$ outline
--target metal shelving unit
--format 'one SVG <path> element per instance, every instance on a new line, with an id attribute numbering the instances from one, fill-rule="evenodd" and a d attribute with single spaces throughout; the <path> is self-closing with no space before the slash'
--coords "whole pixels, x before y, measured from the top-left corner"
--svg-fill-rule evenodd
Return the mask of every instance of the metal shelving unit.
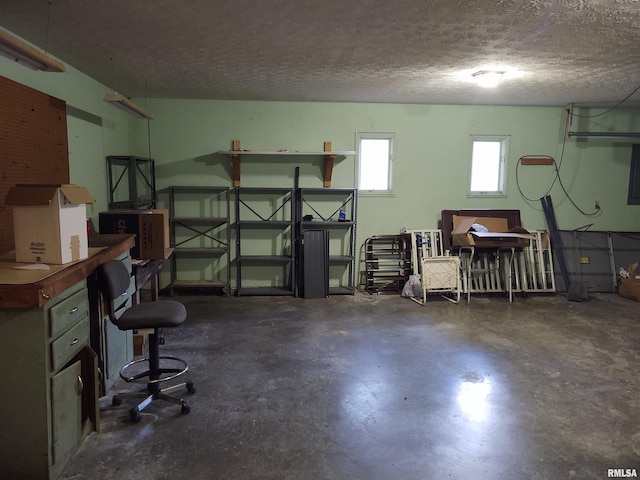
<path id="1" fill-rule="evenodd" d="M 107 156 L 109 199 L 109 209 L 155 209 L 156 201 L 155 168 L 153 159 L 134 156 Z"/>
<path id="2" fill-rule="evenodd" d="M 258 188 L 236 187 L 235 192 L 236 271 L 237 295 L 293 295 L 296 283 L 293 201 L 293 188 Z"/>
<path id="3" fill-rule="evenodd" d="M 357 189 L 339 188 L 298 188 L 296 202 L 296 237 L 301 243 L 303 231 L 308 230 L 329 230 L 329 295 L 354 294 L 356 289 L 354 280 L 356 248 Z M 340 218 L 340 211 L 344 212 L 344 219 Z"/>
<path id="4" fill-rule="evenodd" d="M 191 186 L 170 186 L 169 191 L 169 205 L 171 240 L 173 251 L 171 266 L 171 295 L 174 288 L 201 288 L 220 289 L 227 295 L 230 291 L 230 275 L 231 263 L 230 252 L 231 238 L 229 189 L 225 187 Z"/>

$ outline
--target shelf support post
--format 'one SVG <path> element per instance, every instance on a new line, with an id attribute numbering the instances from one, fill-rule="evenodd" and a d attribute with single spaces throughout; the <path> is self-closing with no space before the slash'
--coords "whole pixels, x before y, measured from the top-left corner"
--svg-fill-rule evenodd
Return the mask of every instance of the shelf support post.
<path id="1" fill-rule="evenodd" d="M 239 187 L 241 183 L 241 156 L 239 153 L 235 154 L 235 153 L 231 155 L 232 163 L 232 167 L 233 187 Z M 232 140 L 232 151 L 241 151 L 240 140 Z"/>
<path id="2" fill-rule="evenodd" d="M 332 173 L 334 162 L 336 155 L 334 154 L 325 155 L 324 176 L 324 187 L 331 187 Z M 331 152 L 332 148 L 332 142 L 328 141 L 324 141 L 324 147 L 323 152 Z"/>

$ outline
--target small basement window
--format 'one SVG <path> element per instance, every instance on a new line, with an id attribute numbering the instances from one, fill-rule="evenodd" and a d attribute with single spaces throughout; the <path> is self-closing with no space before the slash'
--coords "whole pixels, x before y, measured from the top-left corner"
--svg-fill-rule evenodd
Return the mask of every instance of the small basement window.
<path id="1" fill-rule="evenodd" d="M 506 196 L 506 159 L 508 158 L 509 136 L 486 136 L 472 135 L 470 139 L 470 152 L 471 150 L 470 162 L 469 189 L 468 196 Z"/>
<path id="2" fill-rule="evenodd" d="M 392 170 L 395 134 L 391 133 L 357 133 L 358 161 L 358 188 L 361 193 L 390 193 L 392 188 Z"/>

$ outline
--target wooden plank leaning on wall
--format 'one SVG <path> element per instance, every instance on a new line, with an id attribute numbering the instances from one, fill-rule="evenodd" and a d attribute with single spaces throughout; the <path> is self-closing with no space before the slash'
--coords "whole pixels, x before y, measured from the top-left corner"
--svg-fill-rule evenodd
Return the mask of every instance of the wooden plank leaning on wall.
<path id="1" fill-rule="evenodd" d="M 0 77 L 0 253 L 14 249 L 12 207 L 4 207 L 4 200 L 10 187 L 16 184 L 62 184 L 69 183 L 69 166 L 66 109 L 66 102 L 1 76 Z"/>

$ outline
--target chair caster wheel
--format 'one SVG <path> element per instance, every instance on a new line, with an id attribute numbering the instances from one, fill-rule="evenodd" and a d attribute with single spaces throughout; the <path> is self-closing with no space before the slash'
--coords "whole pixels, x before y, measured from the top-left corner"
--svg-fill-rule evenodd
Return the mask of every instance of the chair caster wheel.
<path id="1" fill-rule="evenodd" d="M 113 396 L 112 401 L 112 406 L 120 406 L 122 403 L 122 399 L 116 396 Z"/>
<path id="2" fill-rule="evenodd" d="M 184 415 L 188 414 L 191 410 L 191 408 L 189 405 L 185 404 L 183 404 L 181 409 L 181 413 Z"/>
<path id="3" fill-rule="evenodd" d="M 132 422 L 135 423 L 139 423 L 142 417 L 137 407 L 133 407 L 130 411 L 130 417 Z"/>
<path id="4" fill-rule="evenodd" d="M 190 394 L 195 394 L 196 390 L 196 389 L 194 386 L 192 381 L 190 381 L 186 383 L 187 392 Z"/>

